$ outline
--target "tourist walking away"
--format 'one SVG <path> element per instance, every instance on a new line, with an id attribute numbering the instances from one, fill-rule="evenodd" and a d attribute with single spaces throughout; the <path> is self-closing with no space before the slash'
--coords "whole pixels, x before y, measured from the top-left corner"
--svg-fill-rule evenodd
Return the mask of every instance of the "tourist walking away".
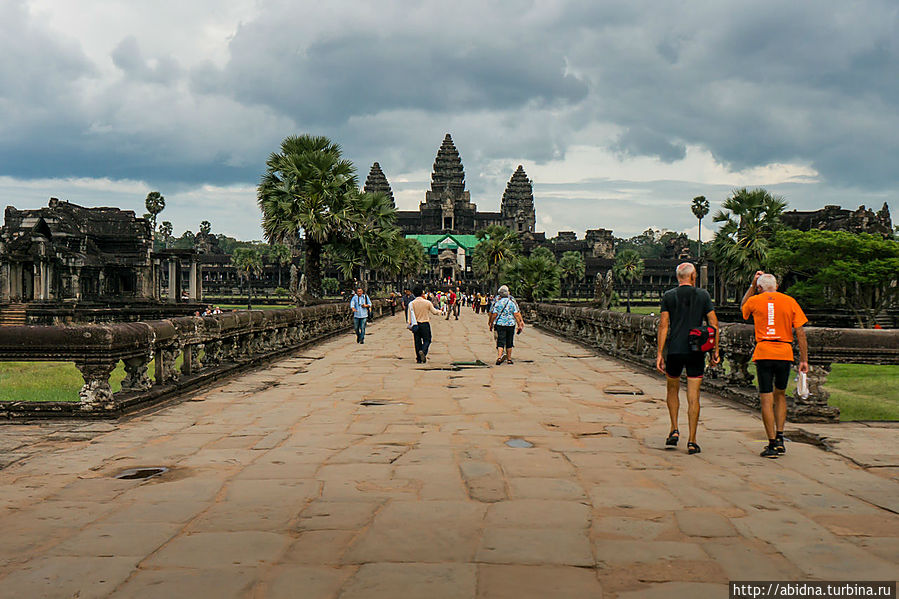
<path id="1" fill-rule="evenodd" d="M 416 298 L 409 304 L 409 308 L 414 316 L 416 323 L 412 329 L 414 340 L 416 359 L 417 363 L 426 363 L 429 349 L 432 339 L 432 332 L 430 326 L 430 315 L 440 315 L 441 311 L 437 309 L 431 301 L 426 297 L 425 292 L 422 288 L 416 288 L 415 291 Z"/>
<path id="2" fill-rule="evenodd" d="M 753 318 L 756 345 L 752 358 L 755 364 L 759 388 L 762 419 L 769 444 L 761 452 L 761 457 L 776 458 L 786 452 L 783 434 L 787 412 L 786 389 L 794 357 L 792 345 L 794 330 L 800 352 L 799 373 L 809 372 L 807 340 L 803 326 L 809 321 L 794 298 L 777 291 L 777 280 L 773 274 L 758 271 L 742 300 L 742 314 L 744 319 Z"/>
<path id="3" fill-rule="evenodd" d="M 391 311 L 391 316 L 395 316 L 398 299 L 396 292 L 391 291 L 389 298 L 389 304 Z"/>
<path id="4" fill-rule="evenodd" d="M 718 342 L 718 320 L 709 294 L 706 290 L 695 288 L 696 270 L 692 263 L 682 263 L 675 269 L 679 286 L 664 293 L 661 302 L 661 310 L 657 341 L 658 346 L 656 368 L 666 376 L 666 398 L 671 424 L 665 446 L 676 447 L 679 440 L 678 424 L 680 376 L 686 369 L 689 435 L 687 446 L 689 454 L 700 453 L 701 449 L 695 440 L 700 412 L 700 388 L 705 368 L 705 352 L 692 350 L 690 341 L 691 331 L 701 332 L 704 319 L 713 330 L 707 337 L 713 336 L 712 365 L 720 361 Z"/>
<path id="5" fill-rule="evenodd" d="M 464 297 L 461 293 L 459 287 L 456 287 L 454 292 L 451 292 L 450 298 L 451 300 L 451 307 L 455 320 L 458 320 L 460 315 L 461 309 L 464 299 Z"/>
<path id="6" fill-rule="evenodd" d="M 405 288 L 402 298 L 402 302 L 404 314 L 407 323 L 409 322 L 408 317 L 408 307 L 411 302 L 415 299 L 413 295 L 411 290 Z"/>
<path id="7" fill-rule="evenodd" d="M 361 287 L 357 287 L 355 294 L 350 301 L 350 308 L 354 316 L 354 328 L 357 338 L 357 343 L 364 344 L 366 324 L 371 306 L 371 300 L 364 292 Z"/>
<path id="8" fill-rule="evenodd" d="M 496 364 L 500 365 L 505 361 L 509 364 L 513 364 L 512 355 L 513 342 L 515 333 L 522 333 L 524 322 L 516 302 L 512 298 L 508 287 L 504 285 L 499 288 L 499 298 L 494 303 L 488 322 L 488 328 L 496 333 L 497 357 Z"/>
<path id="9" fill-rule="evenodd" d="M 479 294 L 479 308 L 481 313 L 487 313 L 487 305 L 488 299 L 486 293 L 482 294 Z"/>

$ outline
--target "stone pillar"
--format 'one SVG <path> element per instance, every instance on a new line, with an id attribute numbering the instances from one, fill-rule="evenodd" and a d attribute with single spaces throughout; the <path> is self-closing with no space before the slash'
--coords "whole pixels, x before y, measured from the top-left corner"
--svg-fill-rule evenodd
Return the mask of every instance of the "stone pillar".
<path id="1" fill-rule="evenodd" d="M 147 371 L 152 355 L 148 353 L 147 355 L 127 359 L 123 360 L 126 373 L 121 385 L 122 391 L 144 391 L 152 388 L 152 382 L 149 377 Z"/>
<path id="2" fill-rule="evenodd" d="M 82 375 L 84 384 L 79 393 L 82 407 L 86 409 L 107 408 L 113 407 L 113 395 L 109 383 L 109 377 L 117 362 L 92 363 L 76 362 L 76 366 Z"/>
<path id="3" fill-rule="evenodd" d="M 700 276 L 699 278 L 700 282 L 699 287 L 704 289 L 708 289 L 708 265 L 704 264 L 700 266 Z"/>
<path id="4" fill-rule="evenodd" d="M 169 288 L 168 293 L 168 302 L 177 302 L 180 295 L 180 289 L 178 284 L 180 271 L 180 261 L 176 258 L 169 258 L 168 261 Z"/>
<path id="5" fill-rule="evenodd" d="M 203 301 L 203 268 L 202 264 L 196 263 L 196 301 Z"/>
<path id="6" fill-rule="evenodd" d="M 81 290 L 81 283 L 80 279 L 81 267 L 73 267 L 71 276 L 72 288 L 72 296 L 75 300 L 80 301 L 82 293 Z"/>
<path id="7" fill-rule="evenodd" d="M 33 264 L 32 271 L 32 287 L 31 300 L 42 300 L 42 280 L 41 276 L 42 272 L 42 265 L 40 262 Z"/>
<path id="8" fill-rule="evenodd" d="M 5 302 L 11 300 L 11 290 L 10 271 L 11 269 L 9 263 L 3 262 L 5 263 L 0 264 L 0 300 Z"/>
<path id="9" fill-rule="evenodd" d="M 189 299 L 195 302 L 198 298 L 197 292 L 198 284 L 197 276 L 198 270 L 198 266 L 196 260 L 191 260 L 189 270 Z"/>

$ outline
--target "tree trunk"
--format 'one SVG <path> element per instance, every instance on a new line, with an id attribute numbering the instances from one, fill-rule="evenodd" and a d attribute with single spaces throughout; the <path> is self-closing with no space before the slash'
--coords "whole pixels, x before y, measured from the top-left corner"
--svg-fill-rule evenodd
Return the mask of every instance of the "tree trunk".
<path id="1" fill-rule="evenodd" d="M 627 287 L 627 289 L 626 313 L 630 313 L 631 311 L 631 289 L 629 284 Z"/>
<path id="2" fill-rule="evenodd" d="M 305 252 L 305 274 L 307 278 L 307 291 L 311 297 L 322 298 L 322 281 L 321 264 L 322 244 L 312 240 L 307 240 Z"/>

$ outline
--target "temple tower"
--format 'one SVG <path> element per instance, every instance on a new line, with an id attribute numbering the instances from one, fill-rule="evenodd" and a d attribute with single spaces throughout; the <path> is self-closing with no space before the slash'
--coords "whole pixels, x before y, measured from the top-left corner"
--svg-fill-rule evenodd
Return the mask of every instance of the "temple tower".
<path id="1" fill-rule="evenodd" d="M 461 230 L 474 230 L 477 207 L 471 203 L 469 192 L 465 191 L 464 171 L 460 156 L 449 133 L 447 133 L 439 149 L 434 162 L 431 180 L 431 190 L 426 192 L 425 201 L 420 206 L 422 229 L 428 232 L 453 232 Z"/>
<path id="2" fill-rule="evenodd" d="M 364 193 L 374 193 L 378 192 L 383 193 L 389 197 L 392 206 L 395 208 L 396 206 L 392 190 L 387 179 L 378 162 L 374 162 L 366 179 L 363 189 Z"/>
<path id="3" fill-rule="evenodd" d="M 502 198 L 501 211 L 504 225 L 511 230 L 519 233 L 535 231 L 536 218 L 532 183 L 527 176 L 521 164 L 509 180 Z"/>

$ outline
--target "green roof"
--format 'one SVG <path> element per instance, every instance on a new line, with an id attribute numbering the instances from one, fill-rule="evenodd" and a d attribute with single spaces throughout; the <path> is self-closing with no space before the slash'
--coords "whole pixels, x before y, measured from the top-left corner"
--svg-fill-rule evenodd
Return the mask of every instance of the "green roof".
<path id="1" fill-rule="evenodd" d="M 406 238 L 417 239 L 429 253 L 436 253 L 441 248 L 455 249 L 460 246 L 464 248 L 468 251 L 472 250 L 481 241 L 474 235 L 442 234 L 430 234 L 426 235 L 406 235 Z"/>

